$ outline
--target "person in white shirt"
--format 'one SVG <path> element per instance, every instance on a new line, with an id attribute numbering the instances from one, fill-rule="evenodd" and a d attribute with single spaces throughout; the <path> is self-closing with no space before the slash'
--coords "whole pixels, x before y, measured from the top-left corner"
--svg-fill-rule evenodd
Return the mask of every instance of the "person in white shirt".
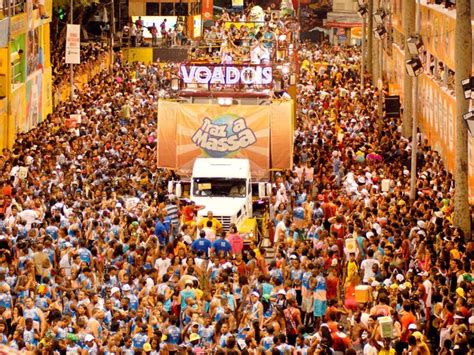
<path id="1" fill-rule="evenodd" d="M 373 249 L 369 249 L 367 252 L 367 259 L 363 260 L 361 264 L 361 270 L 363 273 L 363 281 L 364 283 L 368 283 L 370 278 L 373 278 L 375 275 L 372 269 L 373 264 L 378 264 L 380 267 L 380 265 L 379 261 L 373 258 L 374 254 L 374 253 Z"/>
<path id="2" fill-rule="evenodd" d="M 161 257 L 155 261 L 155 265 L 154 266 L 158 271 L 159 276 L 161 277 L 166 273 L 168 269 L 171 265 L 171 260 L 168 258 L 167 257 L 166 251 L 162 251 L 161 253 Z"/>

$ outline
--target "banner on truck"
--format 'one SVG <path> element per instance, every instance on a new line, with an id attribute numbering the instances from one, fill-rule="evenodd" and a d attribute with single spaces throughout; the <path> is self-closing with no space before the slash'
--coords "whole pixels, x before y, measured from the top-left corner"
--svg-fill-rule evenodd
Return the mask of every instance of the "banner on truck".
<path id="1" fill-rule="evenodd" d="M 199 157 L 224 158 L 245 158 L 250 160 L 253 179 L 265 179 L 271 167 L 271 161 L 274 159 L 278 169 L 286 169 L 291 167 L 291 155 L 292 119 L 290 103 L 278 103 L 264 106 L 252 105 L 234 105 L 230 106 L 185 104 L 174 102 L 160 101 L 158 112 L 158 166 L 177 170 L 179 175 L 191 176 L 194 160 Z M 276 141 L 271 140 L 271 135 L 275 135 Z M 270 148 L 276 153 L 271 155 Z M 275 126 L 272 129 L 272 121 Z"/>

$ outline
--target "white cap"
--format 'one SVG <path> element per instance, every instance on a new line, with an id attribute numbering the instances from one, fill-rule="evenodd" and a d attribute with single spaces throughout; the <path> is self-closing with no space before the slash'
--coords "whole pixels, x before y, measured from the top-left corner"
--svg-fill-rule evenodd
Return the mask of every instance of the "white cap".
<path id="1" fill-rule="evenodd" d="M 284 289 L 280 289 L 277 294 L 277 295 L 281 295 L 286 296 L 286 291 Z"/>
<path id="2" fill-rule="evenodd" d="M 401 274 L 397 274 L 396 276 L 396 280 L 401 283 L 402 282 L 404 281 L 404 276 Z"/>
<path id="3" fill-rule="evenodd" d="M 424 229 L 426 224 L 424 221 L 421 220 L 417 221 L 417 223 L 418 227 Z"/>
<path id="4" fill-rule="evenodd" d="M 408 330 L 416 330 L 417 328 L 416 324 L 415 323 L 411 323 L 408 327 Z"/>
<path id="5" fill-rule="evenodd" d="M 87 334 L 84 339 L 86 342 L 92 341 L 94 340 L 94 336 L 90 334 Z"/>
<path id="6" fill-rule="evenodd" d="M 111 291 L 111 295 L 116 294 L 114 293 L 120 292 L 120 289 L 117 287 L 112 287 Z"/>
<path id="7" fill-rule="evenodd" d="M 117 208 L 122 208 L 123 207 L 121 203 L 119 202 L 117 202 L 115 206 Z"/>
<path id="8" fill-rule="evenodd" d="M 122 291 L 130 291 L 131 289 L 130 285 L 128 284 L 126 284 L 122 286 Z"/>
<path id="9" fill-rule="evenodd" d="M 251 294 L 251 296 L 253 296 L 260 297 L 259 293 L 255 291 L 254 290 Z"/>

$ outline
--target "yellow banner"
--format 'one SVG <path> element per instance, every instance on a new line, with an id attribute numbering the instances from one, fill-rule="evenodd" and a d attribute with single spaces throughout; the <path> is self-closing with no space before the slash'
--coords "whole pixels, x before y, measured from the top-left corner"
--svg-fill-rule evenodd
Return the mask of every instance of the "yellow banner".
<path id="1" fill-rule="evenodd" d="M 0 149 L 7 148 L 9 148 L 8 143 L 8 105 L 7 98 L 2 98 L 4 99 L 0 99 Z"/>
<path id="2" fill-rule="evenodd" d="M 263 26 L 263 23 L 257 22 L 225 22 L 225 28 L 228 29 L 233 25 L 238 29 L 239 29 L 244 26 L 248 28 L 253 28 L 257 27 L 258 28 Z"/>
<path id="3" fill-rule="evenodd" d="M 153 48 L 127 48 L 124 53 L 124 56 L 128 62 L 141 62 L 143 63 L 148 64 L 152 63 L 153 59 Z"/>
<path id="4" fill-rule="evenodd" d="M 26 33 L 28 28 L 28 18 L 26 13 L 24 13 L 12 17 L 10 21 L 10 36 L 13 37 L 23 33 Z"/>
<path id="5" fill-rule="evenodd" d="M 42 116 L 43 120 L 46 119 L 47 115 L 51 113 L 52 113 L 53 106 L 52 91 L 52 69 L 50 68 L 46 68 L 43 73 L 42 90 Z"/>

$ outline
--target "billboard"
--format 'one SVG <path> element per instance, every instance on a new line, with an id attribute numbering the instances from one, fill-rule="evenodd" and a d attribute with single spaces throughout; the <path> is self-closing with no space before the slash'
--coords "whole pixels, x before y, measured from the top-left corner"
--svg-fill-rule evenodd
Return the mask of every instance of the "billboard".
<path id="1" fill-rule="evenodd" d="M 240 105 L 222 106 L 215 104 L 184 104 L 175 102 L 159 101 L 158 112 L 158 166 L 177 170 L 179 175 L 191 176 L 194 160 L 199 157 L 226 158 L 241 158 L 250 159 L 252 174 L 255 179 L 266 179 L 271 168 L 284 169 L 291 167 L 292 147 L 292 108 L 291 103 L 276 103 L 269 105 Z"/>

